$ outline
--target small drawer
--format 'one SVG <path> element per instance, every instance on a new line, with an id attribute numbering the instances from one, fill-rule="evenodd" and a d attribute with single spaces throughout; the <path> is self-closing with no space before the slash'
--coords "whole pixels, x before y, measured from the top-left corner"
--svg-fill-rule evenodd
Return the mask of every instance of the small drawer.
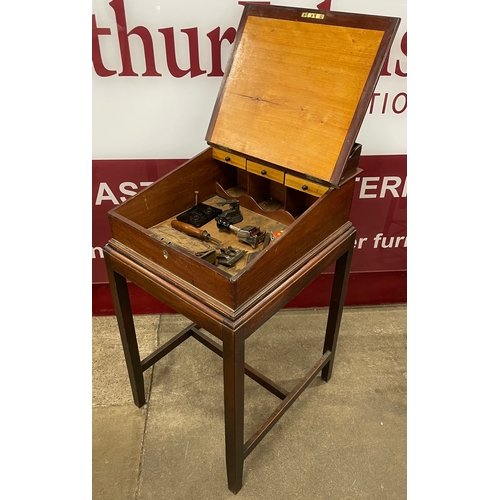
<path id="1" fill-rule="evenodd" d="M 268 178 L 279 183 L 283 184 L 285 175 L 284 172 L 278 170 L 258 163 L 250 160 L 247 160 L 247 170 L 252 173 L 256 174 L 260 176 Z"/>
<path id="2" fill-rule="evenodd" d="M 314 196 L 319 197 L 323 195 L 327 190 L 328 192 L 329 187 L 301 178 L 288 174 L 286 174 L 285 179 L 285 185 L 291 188 L 301 191 L 305 192 Z"/>
<path id="3" fill-rule="evenodd" d="M 227 152 L 216 148 L 212 148 L 213 152 L 213 158 L 235 166 L 242 169 L 246 169 L 246 158 L 241 156 L 235 155 L 237 154 Z"/>

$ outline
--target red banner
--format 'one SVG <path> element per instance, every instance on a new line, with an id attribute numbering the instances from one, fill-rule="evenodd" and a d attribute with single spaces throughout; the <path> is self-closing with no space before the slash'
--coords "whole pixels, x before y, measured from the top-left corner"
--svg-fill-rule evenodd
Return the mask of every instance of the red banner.
<path id="1" fill-rule="evenodd" d="M 373 273 L 392 271 L 406 271 L 407 239 L 406 235 L 407 229 L 406 205 L 407 201 L 406 174 L 406 155 L 391 155 L 389 156 L 363 156 L 359 162 L 363 172 L 356 180 L 356 186 L 352 206 L 351 219 L 357 230 L 357 241 L 351 269 L 352 273 L 368 272 Z M 103 259 L 102 248 L 111 236 L 107 216 L 108 211 L 173 169 L 186 160 L 180 159 L 168 160 L 93 160 L 93 173 L 92 199 L 93 206 L 92 279 L 93 283 L 107 283 L 107 276 Z"/>

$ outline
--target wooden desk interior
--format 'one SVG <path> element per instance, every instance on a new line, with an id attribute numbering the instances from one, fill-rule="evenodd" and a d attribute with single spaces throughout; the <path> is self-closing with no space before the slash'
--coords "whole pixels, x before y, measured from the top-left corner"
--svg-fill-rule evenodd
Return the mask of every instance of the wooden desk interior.
<path id="1" fill-rule="evenodd" d="M 149 228 L 149 230 L 160 240 L 172 245 L 183 248 L 194 254 L 217 248 L 213 243 L 205 242 L 185 234 L 171 227 L 171 223 L 179 214 Z M 248 254 L 258 251 L 262 249 L 262 243 L 254 249 L 249 245 L 243 242 L 239 241 L 235 233 L 218 230 L 215 219 L 213 219 L 200 228 L 205 230 L 214 238 L 221 241 L 222 245 L 239 250 L 246 250 Z M 247 226 L 255 226 L 259 227 L 261 231 L 275 232 L 286 230 L 286 225 L 242 207 L 239 208 L 244 219 L 239 223 L 234 225 L 240 228 Z M 229 267 L 219 265 L 218 268 L 234 276 L 247 265 L 247 254 L 233 266 Z M 214 196 L 202 202 L 208 205 L 219 208 L 216 203 L 227 201 L 223 198 L 218 196 Z M 229 207 L 222 207 L 223 210 Z"/>

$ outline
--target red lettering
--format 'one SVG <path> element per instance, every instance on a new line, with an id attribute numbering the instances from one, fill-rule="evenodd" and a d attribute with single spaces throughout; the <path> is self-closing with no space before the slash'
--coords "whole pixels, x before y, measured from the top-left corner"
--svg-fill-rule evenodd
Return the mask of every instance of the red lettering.
<path id="1" fill-rule="evenodd" d="M 206 76 L 214 77 L 223 76 L 223 72 L 221 60 L 222 56 L 222 51 L 221 46 L 223 40 L 227 40 L 231 45 L 234 41 L 236 36 L 236 29 L 231 27 L 226 30 L 221 37 L 220 32 L 221 28 L 217 26 L 217 28 L 207 34 L 207 36 L 210 40 L 211 44 L 212 62 L 212 71 Z"/>
<path id="2" fill-rule="evenodd" d="M 221 27 L 216 27 L 206 35 L 211 45 L 211 71 L 207 75 L 207 70 L 201 69 L 198 28 L 179 29 L 188 37 L 189 65 L 187 69 L 181 68 L 178 63 L 178 45 L 176 48 L 174 27 L 157 29 L 163 35 L 166 53 L 166 66 L 171 75 L 177 79 L 188 75 L 192 78 L 205 74 L 209 77 L 220 77 L 224 76 L 222 64 L 222 48 L 225 40 L 230 45 L 234 43 L 237 31 L 234 27 L 230 27 L 221 34 Z M 142 40 L 146 68 L 141 76 L 162 76 L 156 69 L 154 45 L 152 35 L 145 26 L 136 26 L 128 31 L 125 9 L 124 0 L 110 0 L 109 4 L 114 11 L 117 30 L 122 69 L 118 76 L 140 76 L 133 70 L 129 40 L 130 35 L 136 35 Z M 117 70 L 109 69 L 104 65 L 101 50 L 100 36 L 111 35 L 112 29 L 97 26 L 96 16 L 92 14 L 92 59 L 95 72 L 98 76 L 105 77 L 117 74 Z M 406 77 L 406 73 L 402 70 L 401 60 L 397 58 L 394 71 L 398 76 Z M 385 60 L 380 76 L 391 76 L 389 69 L 389 54 Z M 395 100 L 403 95 L 398 95 L 392 103 L 392 108 L 395 113 L 402 113 L 406 108 L 406 101 L 396 109 Z M 406 58 L 407 52 L 407 34 L 405 33 L 400 42 L 400 48 Z M 317 9 L 327 10 L 331 9 L 331 0 L 327 0 L 317 3 Z M 377 98 L 382 95 L 376 93 L 372 95 L 369 112 L 373 113 Z M 382 113 L 389 109 L 387 93 L 382 104 Z M 243 5 L 249 2 L 239 1 L 238 4 Z M 271 4 L 271 2 L 262 2 L 253 2 L 254 3 Z"/>
<path id="3" fill-rule="evenodd" d="M 381 74 L 381 76 L 392 76 L 388 69 L 389 61 L 391 53 L 389 53 L 386 59 L 385 59 Z M 407 34 L 406 31 L 401 40 L 400 45 L 401 50 L 406 58 L 407 54 Z M 397 58 L 395 68 L 395 74 L 402 77 L 406 77 L 407 73 L 403 72 L 401 68 L 400 62 Z"/>
<path id="4" fill-rule="evenodd" d="M 380 102 L 379 98 L 382 94 L 376 92 L 372 94 L 369 107 L 367 112 L 370 114 L 373 114 L 375 110 L 379 112 L 384 115 L 387 109 L 391 109 L 396 114 L 401 114 L 406 110 L 407 106 L 407 96 L 405 92 L 398 93 L 394 98 L 387 93 L 383 93 L 383 102 L 380 108 L 379 106 Z M 388 105 L 390 101 L 391 105 L 389 107 Z M 388 100 L 391 98 L 391 101 Z"/>
<path id="5" fill-rule="evenodd" d="M 385 113 L 388 97 L 388 93 L 386 93 L 384 99 L 382 111 L 382 114 L 386 114 Z"/>
<path id="6" fill-rule="evenodd" d="M 149 30 L 143 26 L 138 26 L 127 32 L 127 28 L 124 4 L 124 0 L 111 0 L 110 5 L 115 12 L 116 23 L 118 32 L 119 44 L 122 62 L 122 71 L 118 76 L 139 76 L 133 71 L 131 61 L 130 49 L 128 37 L 133 34 L 139 36 L 143 42 L 146 66 L 146 70 L 141 76 L 162 76 L 156 70 L 155 66 L 153 42 Z"/>
<path id="7" fill-rule="evenodd" d="M 398 94 L 397 94 L 394 99 L 392 105 L 392 109 L 395 114 L 400 114 L 402 113 L 406 110 L 407 106 L 407 94 L 403 92 L 402 92 Z M 399 98 L 399 97 L 403 97 L 403 105 L 400 110 L 396 108 L 396 103 Z"/>
<path id="8" fill-rule="evenodd" d="M 187 34 L 188 38 L 189 50 L 190 68 L 186 70 L 182 70 L 177 63 L 175 44 L 174 33 L 173 27 L 159 29 L 158 31 L 163 34 L 165 40 L 166 58 L 167 65 L 170 72 L 174 77 L 179 78 L 191 73 L 191 78 L 204 74 L 206 71 L 200 68 L 198 41 L 198 29 L 196 28 L 181 29 L 180 31 Z"/>
<path id="9" fill-rule="evenodd" d="M 317 9 L 322 10 L 330 10 L 331 8 L 331 0 L 326 0 L 321 2 L 317 5 Z"/>
<path id="10" fill-rule="evenodd" d="M 369 113 L 372 114 L 373 112 L 374 105 L 375 103 L 375 99 L 380 96 L 380 93 L 373 93 L 371 98 L 370 103 Z"/>
<path id="11" fill-rule="evenodd" d="M 407 33 L 406 31 L 402 38 L 400 46 L 403 53 L 406 58 L 407 54 Z M 395 73 L 399 76 L 407 77 L 407 73 L 403 72 L 401 69 L 399 60 L 397 60 L 396 64 Z"/>
<path id="12" fill-rule="evenodd" d="M 99 35 L 110 35 L 112 31 L 108 28 L 98 28 L 95 15 L 92 15 L 92 60 L 95 72 L 98 76 L 105 77 L 111 76 L 117 73 L 115 70 L 109 70 L 103 65 L 102 58 L 100 48 L 99 39 Z"/>
<path id="13" fill-rule="evenodd" d="M 389 59 L 390 57 L 390 52 L 389 52 L 385 60 L 380 76 L 391 76 L 391 74 L 388 70 Z"/>

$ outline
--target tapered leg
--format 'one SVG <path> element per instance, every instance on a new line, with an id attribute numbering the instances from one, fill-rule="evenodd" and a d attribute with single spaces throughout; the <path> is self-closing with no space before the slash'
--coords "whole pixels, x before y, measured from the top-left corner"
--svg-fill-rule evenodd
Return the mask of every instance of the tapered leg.
<path id="1" fill-rule="evenodd" d="M 332 351 L 331 360 L 326 364 L 322 370 L 322 379 L 328 382 L 331 377 L 336 347 L 347 288 L 348 280 L 354 245 L 354 234 L 351 239 L 351 244 L 349 249 L 338 259 L 336 263 L 329 310 L 323 353 L 327 351 Z"/>
<path id="2" fill-rule="evenodd" d="M 223 363 L 224 385 L 225 430 L 226 448 L 226 465 L 228 481 L 228 488 L 235 494 L 241 489 L 243 476 L 244 416 L 244 339 L 241 335 L 240 338 L 231 331 L 223 335 Z"/>
<path id="3" fill-rule="evenodd" d="M 127 368 L 132 391 L 134 402 L 140 409 L 145 403 L 145 393 L 144 380 L 137 340 L 126 279 L 112 269 L 111 263 L 106 259 L 108 277 L 118 324 Z"/>

